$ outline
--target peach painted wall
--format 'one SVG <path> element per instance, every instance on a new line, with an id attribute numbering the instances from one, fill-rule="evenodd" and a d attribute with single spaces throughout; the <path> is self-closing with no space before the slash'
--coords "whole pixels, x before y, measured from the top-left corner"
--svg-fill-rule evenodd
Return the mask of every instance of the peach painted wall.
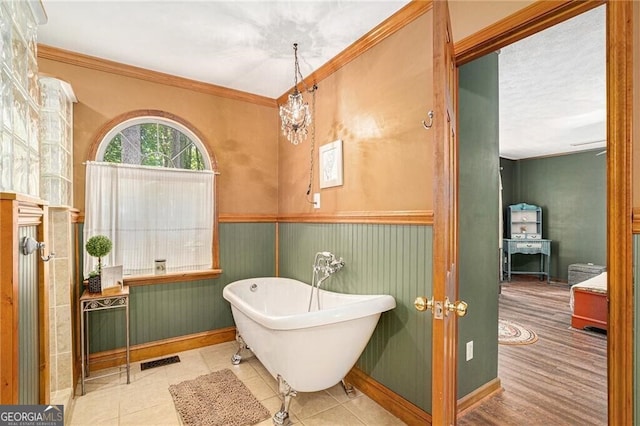
<path id="1" fill-rule="evenodd" d="M 314 175 L 312 192 L 321 192 L 321 208 L 316 211 L 306 199 L 309 176 L 310 138 L 299 146 L 292 146 L 281 136 L 276 109 L 69 65 L 39 58 L 40 71 L 70 82 L 79 100 L 75 107 L 74 134 L 75 151 L 74 162 L 75 207 L 84 208 L 84 167 L 89 147 L 102 125 L 118 115 L 136 109 L 161 109 L 187 120 L 204 135 L 217 158 L 220 172 L 219 188 L 220 214 L 281 214 L 417 210 L 432 209 L 431 184 L 432 180 L 431 137 L 419 124 L 431 107 L 431 12 L 427 13 L 320 82 L 316 102 L 316 143 L 314 157 Z M 529 5 L 532 1 L 495 1 L 474 0 L 450 2 L 454 40 L 458 41 Z M 318 184 L 318 147 L 336 139 L 342 139 L 344 152 L 344 186 L 320 190 Z M 639 45 L 640 5 L 634 4 L 635 41 Z M 634 149 L 634 181 L 640 180 L 640 149 Z M 640 84 L 634 90 L 634 110 L 640 110 Z M 640 207 L 640 185 L 635 185 L 632 205 Z M 640 131 L 634 131 L 634 146 L 640 147 Z M 637 54 L 634 60 L 634 75 L 640 75 Z M 635 114 L 635 129 L 640 118 Z"/>
<path id="2" fill-rule="evenodd" d="M 511 0 L 505 1 L 487 0 L 481 0 L 455 1 L 449 0 L 449 7 L 451 19 L 454 42 L 457 42 L 479 31 L 508 16 L 513 14 L 535 2 L 532 0 Z"/>
<path id="3" fill-rule="evenodd" d="M 421 121 L 432 106 L 432 40 L 431 35 L 432 15 L 429 11 L 398 32 L 344 66 L 330 76 L 319 82 L 316 101 L 316 143 L 314 155 L 314 175 L 312 192 L 321 192 L 321 209 L 315 209 L 306 199 L 309 177 L 311 136 L 302 144 L 293 147 L 281 134 L 279 140 L 280 175 L 279 180 L 279 214 L 284 215 L 318 212 L 323 213 L 372 211 L 377 212 L 432 209 L 432 135 L 422 127 Z M 320 190 L 318 176 L 318 147 L 338 139 L 343 140 L 343 165 L 344 185 Z M 312 103 L 312 97 L 308 94 L 307 99 Z"/>
<path id="4" fill-rule="evenodd" d="M 216 157 L 220 173 L 218 182 L 219 214 L 277 214 L 277 201 L 278 187 L 277 174 L 278 166 L 277 149 L 278 117 L 276 108 L 258 105 L 123 76 L 40 58 L 39 63 L 40 72 L 65 80 L 71 84 L 78 100 L 74 107 L 74 205 L 84 212 L 85 167 L 82 163 L 88 160 L 89 149 L 103 126 L 117 116 L 134 110 L 151 109 L 166 111 L 187 121 L 204 136 L 209 149 Z"/>

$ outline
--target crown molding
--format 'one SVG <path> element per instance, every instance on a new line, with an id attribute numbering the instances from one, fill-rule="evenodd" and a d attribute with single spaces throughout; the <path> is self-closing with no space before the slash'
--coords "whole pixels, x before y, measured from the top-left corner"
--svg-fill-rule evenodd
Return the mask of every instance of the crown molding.
<path id="1" fill-rule="evenodd" d="M 271 107 L 278 106 L 275 99 L 249 93 L 181 77 L 124 64 L 42 44 L 37 44 L 37 57 L 85 68 L 166 85 L 226 98 Z"/>
<path id="2" fill-rule="evenodd" d="M 536 2 L 477 32 L 455 43 L 454 48 L 456 62 L 459 66 L 497 50 L 501 48 L 577 15 L 604 4 L 606 0 L 585 0 L 581 1 L 569 0 L 552 1 L 542 0 Z"/>
<path id="3" fill-rule="evenodd" d="M 431 9 L 433 4 L 432 0 L 413 0 L 393 15 L 381 23 L 359 39 L 353 43 L 340 53 L 319 68 L 304 79 L 304 83 L 310 87 L 314 84 L 326 78 L 351 61 L 372 48 L 410 23 Z M 294 88 L 292 88 L 280 96 L 277 100 L 277 104 L 284 104 L 287 100 L 289 92 Z"/>

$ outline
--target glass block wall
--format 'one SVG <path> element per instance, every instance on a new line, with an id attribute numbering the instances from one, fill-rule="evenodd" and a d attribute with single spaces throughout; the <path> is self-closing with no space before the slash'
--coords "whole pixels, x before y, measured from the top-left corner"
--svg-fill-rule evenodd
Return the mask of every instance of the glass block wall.
<path id="1" fill-rule="evenodd" d="M 15 192 L 39 197 L 40 186 L 39 179 L 40 170 L 39 161 L 39 104 L 40 98 L 38 80 L 36 49 L 37 21 L 28 2 L 2 1 L 0 5 L 0 105 L 1 115 L 0 142 L 0 191 Z"/>
<path id="2" fill-rule="evenodd" d="M 76 99 L 69 84 L 63 81 L 49 77 L 40 77 L 41 99 L 40 121 L 41 141 L 40 151 L 41 165 L 41 198 L 48 201 L 51 206 L 72 206 L 73 201 L 72 182 L 73 129 L 72 125 L 73 105 Z"/>

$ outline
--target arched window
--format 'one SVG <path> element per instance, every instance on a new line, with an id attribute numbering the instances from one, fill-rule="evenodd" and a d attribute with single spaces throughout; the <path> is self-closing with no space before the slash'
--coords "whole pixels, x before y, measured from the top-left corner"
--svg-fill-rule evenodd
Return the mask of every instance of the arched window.
<path id="1" fill-rule="evenodd" d="M 211 170 L 211 163 L 199 138 L 189 129 L 176 121 L 164 117 L 148 116 L 143 116 L 127 120 L 112 128 L 103 138 L 98 149 L 96 160 L 106 162 L 194 170 Z"/>
<path id="2" fill-rule="evenodd" d="M 124 276 L 136 276 L 163 273 L 211 270 L 217 267 L 217 254 L 213 243 L 217 220 L 215 216 L 215 176 L 211 160 L 203 143 L 193 130 L 179 122 L 161 115 L 142 115 L 117 121 L 99 140 L 94 161 L 87 161 L 84 241 L 94 235 L 106 235 L 113 241 L 113 251 L 101 261 L 109 265 L 122 265 Z M 86 277 L 96 268 L 97 260 L 85 255 L 84 273 Z M 163 270 L 155 270 L 155 264 L 166 266 Z"/>

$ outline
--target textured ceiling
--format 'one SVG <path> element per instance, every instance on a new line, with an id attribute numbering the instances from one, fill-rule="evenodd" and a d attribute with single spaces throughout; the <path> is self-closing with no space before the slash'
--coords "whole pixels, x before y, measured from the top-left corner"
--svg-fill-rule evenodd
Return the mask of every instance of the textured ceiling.
<path id="1" fill-rule="evenodd" d="M 408 0 L 356 1 L 132 1 L 86 1 L 42 0 L 49 21 L 38 29 L 38 39 L 40 43 L 144 68 L 273 98 L 279 97 L 293 86 L 293 43 L 298 42 L 301 72 L 305 77 L 338 54 L 347 47 L 405 5 Z"/>
<path id="2" fill-rule="evenodd" d="M 499 56 L 500 154 L 506 158 L 518 159 L 605 147 L 606 143 L 606 121 L 605 8 L 600 7 L 501 49 Z"/>
<path id="3" fill-rule="evenodd" d="M 278 98 L 293 86 L 293 43 L 298 42 L 301 72 L 306 77 L 405 5 L 409 0 L 227 1 L 42 0 L 49 21 L 38 29 L 39 43 L 72 51 L 272 98 Z M 604 6 L 591 11 L 502 49 L 499 56 L 500 82 L 500 152 L 505 158 L 518 159 L 604 147 L 606 112 Z"/>

